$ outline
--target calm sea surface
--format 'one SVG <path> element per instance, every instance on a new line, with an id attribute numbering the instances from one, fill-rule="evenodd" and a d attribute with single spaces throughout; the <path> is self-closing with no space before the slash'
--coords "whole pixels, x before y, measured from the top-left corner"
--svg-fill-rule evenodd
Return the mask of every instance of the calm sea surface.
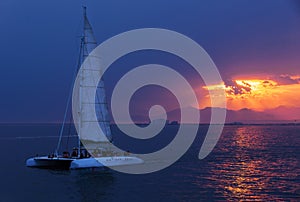
<path id="1" fill-rule="evenodd" d="M 54 150 L 57 141 L 56 137 L 59 129 L 59 125 L 13 125 L 0 125 L 0 134 L 1 144 L 0 201 L 137 201 L 223 201 L 254 200 L 259 201 L 288 200 L 300 201 L 300 126 L 225 126 L 223 133 L 214 151 L 205 160 L 197 160 L 198 153 L 207 129 L 207 126 L 201 126 L 196 139 L 194 143 L 185 155 L 175 164 L 159 172 L 143 175 L 134 175 L 124 174 L 109 170 L 105 171 L 93 171 L 89 170 L 73 171 L 60 171 L 26 168 L 25 159 L 38 153 L 46 155 Z M 178 126 L 168 126 L 159 137 L 147 143 L 133 141 L 127 138 L 115 128 L 116 143 L 124 147 L 144 153 L 162 148 L 173 138 Z M 63 145 L 67 145 L 71 148 L 75 138 L 64 138 Z"/>

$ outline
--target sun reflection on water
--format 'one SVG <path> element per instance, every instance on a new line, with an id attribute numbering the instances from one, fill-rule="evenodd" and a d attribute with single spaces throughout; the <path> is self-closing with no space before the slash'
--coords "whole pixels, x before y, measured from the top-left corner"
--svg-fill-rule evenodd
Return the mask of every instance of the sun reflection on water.
<path id="1" fill-rule="evenodd" d="M 248 128 L 242 127 L 236 129 L 235 134 L 233 138 L 233 145 L 239 150 L 236 153 L 235 158 L 237 166 L 235 169 L 230 171 L 231 172 L 226 174 L 230 176 L 224 184 L 225 194 L 227 197 L 241 200 L 246 198 L 250 199 L 263 200 L 263 196 L 259 195 L 255 195 L 255 191 L 264 189 L 267 182 L 266 179 L 261 178 L 264 174 L 261 169 L 263 164 L 266 163 L 261 159 L 250 159 L 252 158 L 243 151 L 248 150 L 252 150 L 263 149 L 264 147 L 258 134 Z M 226 168 L 231 166 L 232 162 L 229 162 L 221 165 Z"/>
<path id="2" fill-rule="evenodd" d="M 241 201 L 246 200 L 264 201 L 277 200 L 276 196 L 270 196 L 270 190 L 275 193 L 279 192 L 281 190 L 290 190 L 292 192 L 298 188 L 297 183 L 290 183 L 294 186 L 288 186 L 283 183 L 278 183 L 279 179 L 283 182 L 288 176 L 297 179 L 297 173 L 289 169 L 297 168 L 297 162 L 294 158 L 288 159 L 277 158 L 276 154 L 280 154 L 280 150 L 270 150 L 278 140 L 272 137 L 272 131 L 267 130 L 263 131 L 258 127 L 252 126 L 254 127 L 237 127 L 230 131 L 229 136 L 223 138 L 227 147 L 222 146 L 215 154 L 216 156 L 211 163 L 219 162 L 214 165 L 212 170 L 210 171 L 211 175 L 208 180 L 215 182 L 215 188 L 224 198 L 228 199 Z"/>

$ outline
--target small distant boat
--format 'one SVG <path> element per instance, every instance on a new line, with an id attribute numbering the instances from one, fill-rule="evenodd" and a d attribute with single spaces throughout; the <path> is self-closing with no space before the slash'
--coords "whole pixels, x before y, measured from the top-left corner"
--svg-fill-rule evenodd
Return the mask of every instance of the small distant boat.
<path id="1" fill-rule="evenodd" d="M 95 103 L 97 109 L 101 115 L 97 123 L 89 121 L 89 114 L 86 112 L 85 107 L 87 101 L 84 96 L 79 97 L 77 105 L 78 111 L 81 117 L 78 123 L 74 123 L 79 127 L 78 134 L 78 146 L 74 148 L 71 154 L 68 151 L 64 152 L 60 155 L 58 151 L 60 147 L 64 127 L 66 120 L 66 116 L 71 100 L 71 92 L 69 97 L 62 126 L 60 133 L 57 147 L 54 153 L 47 156 L 38 156 L 27 159 L 26 166 L 31 167 L 55 169 L 77 169 L 119 166 L 139 164 L 143 164 L 143 160 L 137 157 L 133 156 L 128 152 L 118 152 L 111 149 L 112 135 L 110 125 L 108 109 L 106 101 L 104 85 L 104 82 L 101 78 L 99 84 L 92 84 L 97 86 L 97 99 L 101 99 Z M 85 59 L 97 45 L 93 31 L 86 14 L 86 7 L 84 7 L 84 18 L 83 35 L 81 38 L 79 62 L 79 68 Z M 92 63 L 88 65 L 91 67 L 83 67 L 83 71 L 77 72 L 81 77 L 84 82 L 80 83 L 80 88 L 89 88 L 93 80 L 91 76 L 97 68 L 91 68 Z M 99 124 L 104 134 L 108 138 L 103 138 L 100 134 L 91 135 L 94 131 L 95 124 Z M 81 141 L 85 143 L 83 148 Z"/>

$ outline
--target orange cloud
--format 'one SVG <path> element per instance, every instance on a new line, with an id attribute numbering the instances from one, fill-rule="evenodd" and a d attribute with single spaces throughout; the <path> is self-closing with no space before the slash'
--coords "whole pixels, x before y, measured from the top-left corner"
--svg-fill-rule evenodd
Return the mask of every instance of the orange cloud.
<path id="1" fill-rule="evenodd" d="M 202 87 L 207 90 L 216 91 L 219 89 L 225 89 L 226 93 L 227 101 L 227 108 L 230 109 L 237 110 L 243 108 L 248 108 L 256 110 L 261 111 L 274 108 L 281 106 L 292 107 L 299 107 L 300 103 L 300 89 L 299 76 L 289 76 L 286 75 L 278 77 L 279 82 L 274 79 L 239 79 L 226 82 L 218 85 Z M 202 108 L 204 107 L 203 104 L 209 106 L 209 95 L 207 95 L 205 101 L 202 101 Z"/>

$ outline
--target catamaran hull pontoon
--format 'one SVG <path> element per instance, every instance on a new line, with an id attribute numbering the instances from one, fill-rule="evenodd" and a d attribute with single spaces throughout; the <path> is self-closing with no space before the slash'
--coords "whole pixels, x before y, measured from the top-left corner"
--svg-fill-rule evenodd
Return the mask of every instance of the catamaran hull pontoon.
<path id="1" fill-rule="evenodd" d="M 53 169 L 53 168 L 58 169 L 76 169 L 97 168 L 105 167 L 126 166 L 131 165 L 142 164 L 144 161 L 141 159 L 136 157 L 124 156 L 102 157 L 77 159 L 58 157 L 51 158 L 46 156 L 44 157 L 35 157 L 31 158 L 26 161 L 26 166 L 31 167 Z"/>
<path id="2" fill-rule="evenodd" d="M 71 163 L 74 159 L 58 157 L 51 158 L 46 156 L 44 157 L 37 157 L 29 158 L 26 162 L 26 166 L 31 167 L 41 168 L 54 169 L 69 169 L 71 164 Z"/>

